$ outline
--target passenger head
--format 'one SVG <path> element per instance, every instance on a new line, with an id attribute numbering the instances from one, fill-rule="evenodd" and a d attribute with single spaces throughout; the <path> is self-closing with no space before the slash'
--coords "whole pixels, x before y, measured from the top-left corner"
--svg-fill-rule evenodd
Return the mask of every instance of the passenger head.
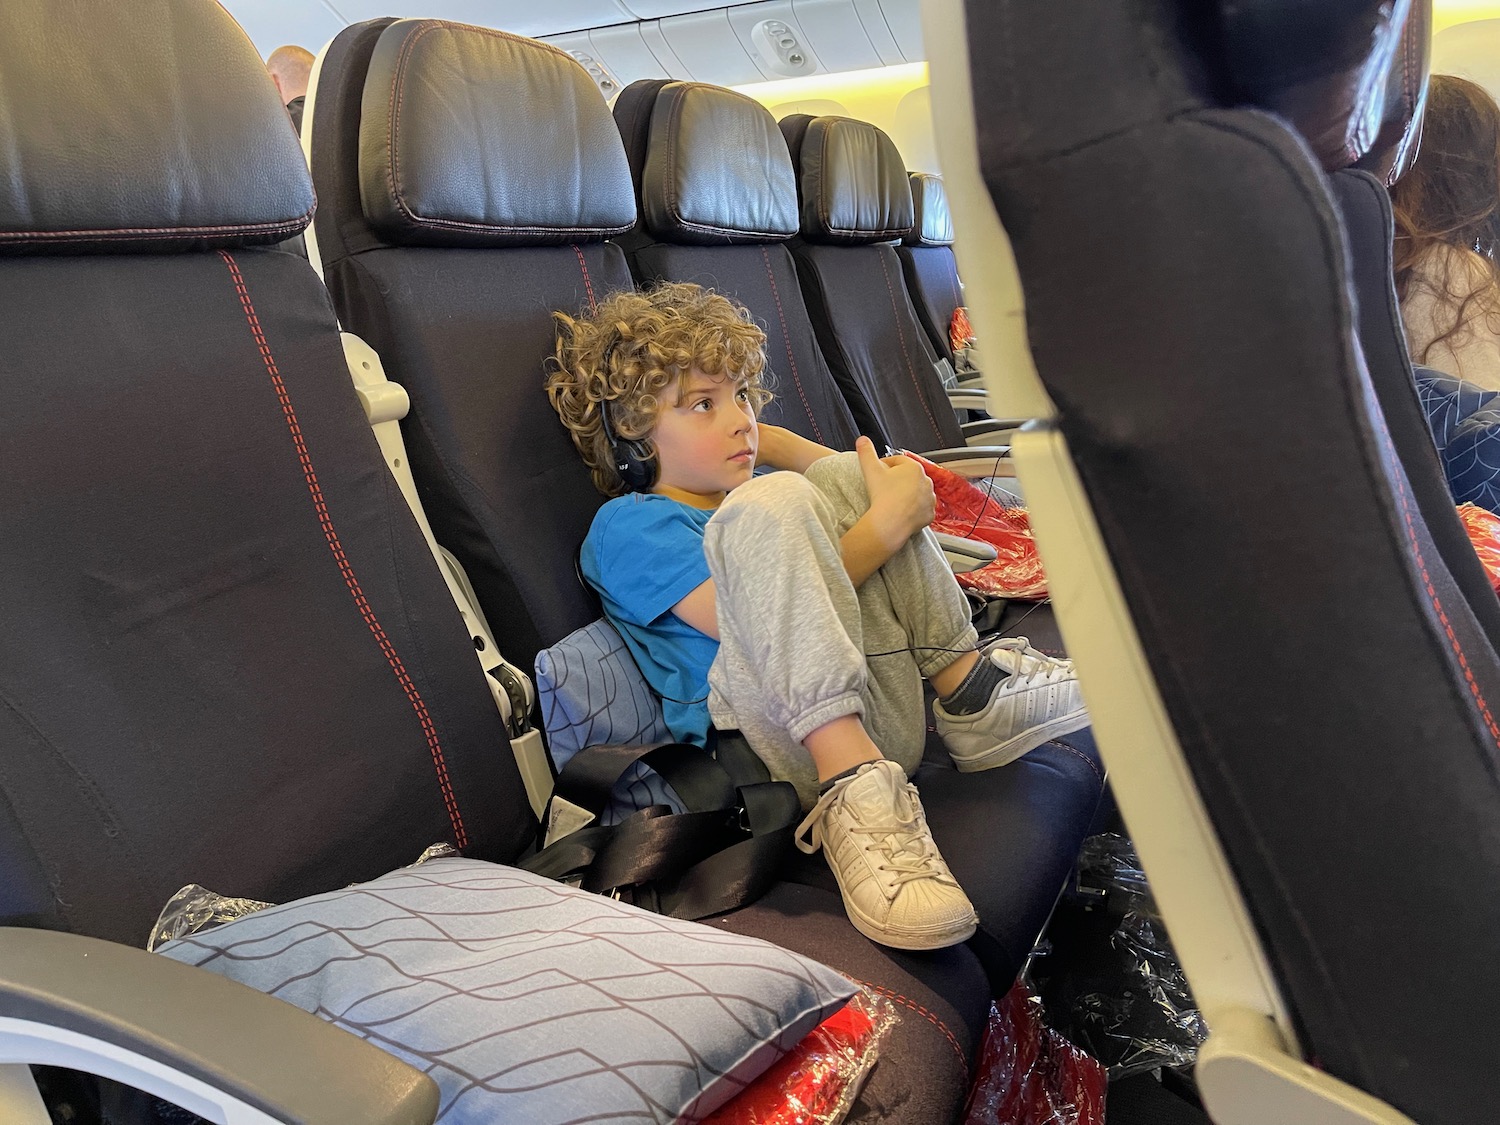
<path id="1" fill-rule="evenodd" d="M 652 436 L 662 411 L 677 406 L 685 389 L 705 376 L 712 382 L 744 386 L 756 411 L 772 398 L 761 382 L 765 366 L 765 336 L 745 308 L 721 295 L 691 283 L 663 284 L 646 292 L 623 291 L 606 298 L 592 315 L 576 317 L 557 312 L 558 338 L 546 385 L 548 395 L 600 491 L 612 497 L 626 492 L 601 421 L 601 410 L 608 409 L 611 426 L 622 441 L 643 441 L 653 456 Z"/>
<path id="2" fill-rule="evenodd" d="M 1438 275 L 1426 278 L 1446 291 L 1454 319 L 1452 328 L 1441 340 L 1462 328 L 1478 310 L 1467 307 L 1476 300 L 1487 314 L 1500 306 L 1500 274 L 1496 268 L 1500 249 L 1500 108 L 1484 89 L 1471 81 L 1448 75 L 1432 76 L 1417 161 L 1392 189 L 1396 226 L 1394 249 L 1395 279 L 1399 296 L 1406 300 L 1416 266 Z M 1435 261 L 1432 252 L 1441 245 L 1472 252 L 1451 268 L 1488 275 L 1489 285 L 1476 289 L 1470 276 L 1448 277 L 1451 256 Z"/>
<path id="3" fill-rule="evenodd" d="M 278 88 L 283 104 L 306 95 L 315 55 L 301 46 L 287 45 L 275 49 L 267 60 L 266 66 Z"/>

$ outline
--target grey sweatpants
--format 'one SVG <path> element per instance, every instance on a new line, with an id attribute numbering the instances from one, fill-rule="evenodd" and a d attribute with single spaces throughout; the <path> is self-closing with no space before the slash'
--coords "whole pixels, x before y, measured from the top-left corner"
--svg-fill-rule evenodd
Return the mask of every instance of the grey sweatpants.
<path id="1" fill-rule="evenodd" d="M 818 778 L 803 738 L 834 718 L 858 713 L 881 752 L 912 774 L 921 760 L 925 739 L 922 680 L 977 646 L 966 602 L 930 530 L 914 536 L 856 591 L 844 570 L 838 541 L 868 508 L 868 496 L 856 453 L 843 453 L 816 461 L 806 474 L 776 472 L 755 478 L 732 491 L 706 526 L 705 552 L 716 590 L 720 650 L 709 672 L 710 716 L 718 729 L 738 728 L 776 778 L 793 782 L 806 809 L 817 800 Z"/>

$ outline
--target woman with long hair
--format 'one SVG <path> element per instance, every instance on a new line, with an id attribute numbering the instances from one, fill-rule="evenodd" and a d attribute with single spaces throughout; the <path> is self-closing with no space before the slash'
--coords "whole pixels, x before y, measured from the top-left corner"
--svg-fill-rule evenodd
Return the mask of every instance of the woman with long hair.
<path id="1" fill-rule="evenodd" d="M 1462 78 L 1438 74 L 1432 77 L 1418 159 L 1392 190 L 1395 215 L 1395 279 L 1412 360 L 1487 389 L 1500 390 L 1500 107 L 1482 87 Z"/>

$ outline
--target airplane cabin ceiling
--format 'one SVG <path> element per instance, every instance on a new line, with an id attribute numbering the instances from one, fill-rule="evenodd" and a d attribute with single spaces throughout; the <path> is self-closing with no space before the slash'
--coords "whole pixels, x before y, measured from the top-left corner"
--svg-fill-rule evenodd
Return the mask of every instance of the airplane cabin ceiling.
<path id="1" fill-rule="evenodd" d="M 297 43 L 316 52 L 346 24 L 383 16 L 432 17 L 498 28 L 547 40 L 569 52 L 587 68 L 607 98 L 635 79 L 653 77 L 693 79 L 731 85 L 845 72 L 924 60 L 918 0 L 757 0 L 728 6 L 699 0 L 563 0 L 549 5 L 532 0 L 220 0 L 244 28 L 264 57 L 280 44 Z"/>

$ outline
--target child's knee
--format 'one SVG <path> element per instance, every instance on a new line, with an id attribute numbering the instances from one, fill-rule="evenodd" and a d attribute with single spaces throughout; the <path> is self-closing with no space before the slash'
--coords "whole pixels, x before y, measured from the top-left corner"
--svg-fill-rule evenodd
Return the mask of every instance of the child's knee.
<path id="1" fill-rule="evenodd" d="M 830 498 L 839 506 L 856 515 L 862 513 L 869 505 L 868 492 L 858 454 L 852 451 L 821 458 L 810 465 L 805 476 L 818 490 Z"/>
<path id="2" fill-rule="evenodd" d="M 721 524 L 752 517 L 752 515 L 777 515 L 789 512 L 800 513 L 815 508 L 819 500 L 819 492 L 805 475 L 788 471 L 778 471 L 754 477 L 731 491 L 714 515 L 712 520 Z"/>

